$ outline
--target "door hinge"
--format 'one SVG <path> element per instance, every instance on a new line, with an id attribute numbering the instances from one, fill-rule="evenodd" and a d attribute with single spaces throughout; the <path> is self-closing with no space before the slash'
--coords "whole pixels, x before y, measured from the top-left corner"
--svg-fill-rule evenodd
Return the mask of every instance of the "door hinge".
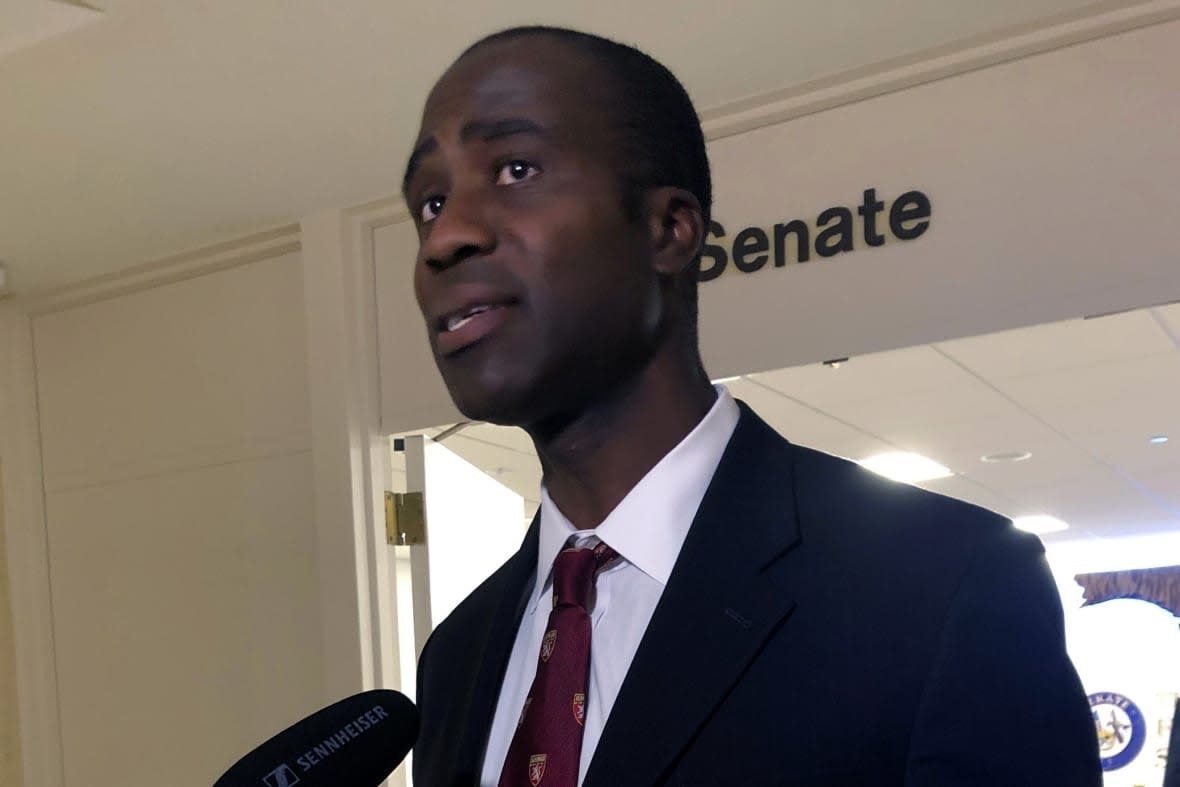
<path id="1" fill-rule="evenodd" d="M 424 496 L 422 492 L 396 493 L 386 491 L 385 496 L 385 512 L 387 540 L 390 545 L 417 545 L 426 543 L 426 534 L 424 504 Z"/>

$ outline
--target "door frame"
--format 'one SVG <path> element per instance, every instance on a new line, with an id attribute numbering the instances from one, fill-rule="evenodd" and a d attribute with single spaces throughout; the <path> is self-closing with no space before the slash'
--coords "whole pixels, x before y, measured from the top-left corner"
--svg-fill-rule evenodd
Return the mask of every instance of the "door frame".
<path id="1" fill-rule="evenodd" d="M 31 315 L 19 301 L 0 304 L 0 445 L 5 535 L 8 558 L 7 572 L 11 597 L 17 684 L 18 721 L 24 785 L 64 786 L 64 778 L 46 524 Z"/>

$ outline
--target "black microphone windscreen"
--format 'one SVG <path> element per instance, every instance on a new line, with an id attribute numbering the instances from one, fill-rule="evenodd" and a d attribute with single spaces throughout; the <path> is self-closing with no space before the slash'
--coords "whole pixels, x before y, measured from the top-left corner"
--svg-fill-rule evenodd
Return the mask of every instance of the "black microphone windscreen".
<path id="1" fill-rule="evenodd" d="M 418 713 L 412 701 L 393 690 L 370 690 L 342 700 L 311 715 L 268 740 L 241 759 L 218 780 L 212 787 L 377 787 L 396 767 L 414 744 L 418 731 Z"/>

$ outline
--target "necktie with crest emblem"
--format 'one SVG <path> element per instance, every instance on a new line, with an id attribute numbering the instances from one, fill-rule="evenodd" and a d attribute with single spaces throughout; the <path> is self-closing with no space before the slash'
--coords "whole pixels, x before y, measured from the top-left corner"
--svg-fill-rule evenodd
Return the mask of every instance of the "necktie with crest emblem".
<path id="1" fill-rule="evenodd" d="M 609 547 L 601 543 L 592 548 L 568 548 L 559 553 L 553 565 L 553 607 L 541 645 L 536 674 L 523 708 L 500 776 L 499 787 L 576 787 L 580 762 L 590 660 L 591 623 L 587 609 L 597 573 L 619 555 Z"/>

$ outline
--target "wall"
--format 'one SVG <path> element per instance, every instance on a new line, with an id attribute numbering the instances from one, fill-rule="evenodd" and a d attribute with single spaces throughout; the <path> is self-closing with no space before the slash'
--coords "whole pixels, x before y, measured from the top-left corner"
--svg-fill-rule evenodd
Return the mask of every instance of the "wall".
<path id="1" fill-rule="evenodd" d="M 18 704 L 16 680 L 16 655 L 10 591 L 7 568 L 7 554 L 4 522 L 3 487 L 0 483 L 0 785 L 7 787 L 21 787 L 23 781 L 20 754 L 20 742 L 17 712 Z"/>
<path id="2" fill-rule="evenodd" d="M 53 303 L 31 316 L 31 329 L 43 462 L 48 590 L 52 605 L 52 643 L 65 787 L 119 787 L 130 784 L 208 785 L 244 751 L 326 702 L 310 425 L 301 255 L 288 249 L 190 271 L 180 279 L 143 282 L 66 304 Z"/>

